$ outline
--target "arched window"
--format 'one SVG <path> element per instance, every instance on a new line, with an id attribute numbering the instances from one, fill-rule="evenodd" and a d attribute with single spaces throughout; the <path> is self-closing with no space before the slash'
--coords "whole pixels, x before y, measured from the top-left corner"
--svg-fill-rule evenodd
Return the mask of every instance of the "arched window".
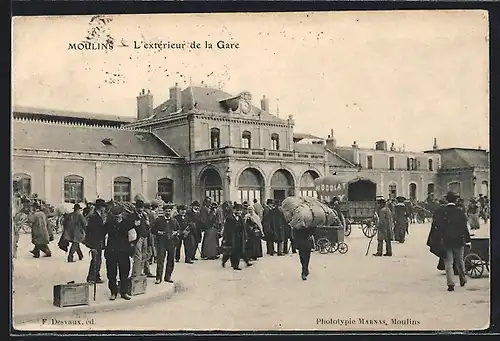
<path id="1" fill-rule="evenodd" d="M 19 174 L 14 174 L 13 179 L 13 193 L 17 193 L 21 195 L 25 195 L 27 196 L 31 195 L 31 177 L 27 174 L 21 173 L 17 173 Z"/>
<path id="2" fill-rule="evenodd" d="M 450 191 L 460 196 L 461 196 L 461 183 L 459 182 L 452 182 L 448 184 L 448 191 Z"/>
<path id="3" fill-rule="evenodd" d="M 434 170 L 433 159 L 428 159 L 428 169 L 429 171 L 433 171 Z"/>
<path id="4" fill-rule="evenodd" d="M 84 181 L 83 177 L 76 175 L 69 175 L 64 178 L 64 202 L 69 203 L 78 203 L 83 201 L 84 195 Z"/>
<path id="5" fill-rule="evenodd" d="M 489 184 L 487 180 L 483 180 L 481 183 L 481 194 L 485 195 L 483 196 L 488 196 L 489 188 Z"/>
<path id="6" fill-rule="evenodd" d="M 251 147 L 251 133 L 248 131 L 244 131 L 242 134 L 242 148 L 246 148 L 250 149 Z"/>
<path id="7" fill-rule="evenodd" d="M 124 177 L 118 177 L 114 179 L 113 185 L 114 191 L 114 195 L 113 197 L 114 201 L 123 202 L 130 202 L 131 198 L 131 182 L 130 178 Z"/>
<path id="8" fill-rule="evenodd" d="M 393 199 L 397 197 L 397 185 L 394 183 L 393 183 L 389 185 L 389 198 Z"/>
<path id="9" fill-rule="evenodd" d="M 390 157 L 389 158 L 389 170 L 394 170 L 395 168 L 395 164 L 394 160 L 395 161 L 393 156 L 392 156 Z"/>
<path id="10" fill-rule="evenodd" d="M 211 149 L 216 149 L 220 148 L 220 129 L 216 128 L 212 128 L 211 131 Z"/>
<path id="11" fill-rule="evenodd" d="M 161 197 L 164 202 L 173 202 L 173 180 L 172 180 L 168 178 L 163 178 L 158 180 L 157 187 L 157 194 Z"/>
<path id="12" fill-rule="evenodd" d="M 273 133 L 272 135 L 271 133 L 271 149 L 274 150 L 278 150 L 280 149 L 279 140 L 279 135 L 277 133 Z"/>
<path id="13" fill-rule="evenodd" d="M 434 184 L 433 183 L 429 183 L 427 189 L 427 194 L 428 196 L 434 194 L 435 188 Z"/>

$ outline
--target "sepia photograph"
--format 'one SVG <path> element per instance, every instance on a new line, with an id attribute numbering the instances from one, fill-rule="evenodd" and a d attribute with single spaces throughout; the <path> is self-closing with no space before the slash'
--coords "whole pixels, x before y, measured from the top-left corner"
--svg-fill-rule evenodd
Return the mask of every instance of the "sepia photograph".
<path id="1" fill-rule="evenodd" d="M 463 331 L 488 329 L 490 322 L 490 189 L 489 24 L 487 11 L 468 10 L 269 12 L 265 13 L 100 15 L 13 17 L 12 38 L 11 189 L 12 201 L 12 324 L 16 332 L 223 331 Z"/>

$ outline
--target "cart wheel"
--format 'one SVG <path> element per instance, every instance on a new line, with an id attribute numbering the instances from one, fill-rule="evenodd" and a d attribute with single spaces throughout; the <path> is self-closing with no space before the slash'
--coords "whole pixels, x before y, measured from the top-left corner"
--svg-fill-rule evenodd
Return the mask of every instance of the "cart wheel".
<path id="1" fill-rule="evenodd" d="M 344 254 L 347 253 L 348 249 L 348 245 L 346 243 L 342 242 L 338 244 L 338 250 L 340 254 Z"/>
<path id="2" fill-rule="evenodd" d="M 484 266 L 485 262 L 476 254 L 475 253 L 471 253 L 466 256 L 464 260 L 465 266 L 465 270 L 467 275 L 472 278 L 480 278 L 482 275 L 484 271 Z"/>
<path id="3" fill-rule="evenodd" d="M 338 249 L 338 243 L 331 243 L 331 245 L 329 249 L 328 250 L 329 253 L 333 253 L 337 251 Z"/>
<path id="4" fill-rule="evenodd" d="M 375 227 L 372 222 L 364 222 L 362 225 L 362 231 L 364 235 L 368 238 L 372 238 L 377 232 L 376 228 Z"/>
<path id="5" fill-rule="evenodd" d="M 352 226 L 351 221 L 347 220 L 346 219 L 346 224 L 344 232 L 344 236 L 350 236 L 350 235 L 352 231 Z"/>
<path id="6" fill-rule="evenodd" d="M 328 239 L 324 238 L 320 238 L 317 243 L 317 247 L 320 253 L 322 254 L 326 254 L 330 251 L 328 251 L 331 247 L 331 243 Z"/>

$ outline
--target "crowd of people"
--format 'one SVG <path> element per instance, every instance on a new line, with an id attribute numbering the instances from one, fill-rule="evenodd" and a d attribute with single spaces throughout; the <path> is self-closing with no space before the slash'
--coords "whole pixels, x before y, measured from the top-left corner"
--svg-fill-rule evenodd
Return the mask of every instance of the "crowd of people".
<path id="1" fill-rule="evenodd" d="M 283 256 L 291 250 L 297 252 L 290 228 L 286 221 L 277 201 L 269 200 L 262 206 L 256 199 L 253 203 L 224 202 L 220 206 L 207 197 L 201 204 L 196 200 L 188 207 L 184 205 L 177 206 L 156 199 L 149 202 L 136 198 L 135 204 L 127 205 L 101 199 L 84 204 L 73 203 L 73 212 L 67 214 L 51 223 L 48 218 L 58 213 L 39 200 L 25 198 L 21 200 L 20 209 L 14 216 L 14 257 L 17 257 L 17 244 L 21 224 L 30 225 L 32 241 L 34 248 L 31 252 L 34 258 L 39 258 L 42 252 L 46 258 L 53 256 L 48 244 L 54 240 L 54 230 L 58 221 L 62 224 L 62 233 L 57 244 L 59 249 L 67 253 L 67 262 L 72 263 L 85 258 L 80 246 L 84 244 L 90 251 L 91 258 L 87 278 L 87 282 L 96 284 L 105 283 L 101 276 L 103 259 L 112 301 L 119 295 L 123 298 L 129 300 L 128 290 L 131 278 L 141 276 L 152 277 L 156 279 L 155 283 L 171 282 L 175 264 L 181 261 L 181 247 L 184 264 L 193 264 L 200 259 L 211 260 L 220 259 L 222 267 L 226 267 L 227 261 L 235 271 L 241 271 L 240 263 L 242 259 L 247 266 L 253 266 L 252 262 L 263 256 L 262 239 L 266 242 L 267 255 Z M 154 263 L 157 271 L 153 274 L 150 269 Z M 119 276 L 120 287 L 116 284 Z"/>

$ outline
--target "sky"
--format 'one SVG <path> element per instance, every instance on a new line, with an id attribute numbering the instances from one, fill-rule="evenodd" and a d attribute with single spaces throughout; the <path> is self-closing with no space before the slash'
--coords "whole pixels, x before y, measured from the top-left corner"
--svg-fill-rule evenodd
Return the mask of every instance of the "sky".
<path id="1" fill-rule="evenodd" d="M 338 145 L 351 145 L 355 140 L 360 147 L 374 148 L 375 141 L 385 140 L 410 152 L 431 149 L 435 137 L 440 148 L 454 147 L 489 148 L 489 72 L 488 19 L 486 11 L 390 11 L 384 12 L 249 13 L 230 14 L 116 15 L 103 17 L 107 24 L 88 16 L 44 17 L 16 17 L 13 24 L 13 105 L 136 117 L 136 97 L 142 89 L 151 90 L 155 106 L 168 99 L 168 89 L 177 82 L 183 87 L 204 83 L 235 95 L 243 91 L 250 91 L 253 105 L 259 107 L 263 95 L 270 99 L 270 112 L 284 118 L 294 115 L 295 131 L 325 137 L 333 130 Z M 92 40 L 98 42 L 109 36 L 115 41 L 114 50 L 68 50 L 69 43 L 85 42 L 90 30 L 101 32 Z M 167 43 L 200 42 L 202 49 L 134 49 L 141 41 Z M 217 49 L 216 44 L 220 40 L 239 44 L 239 49 Z M 205 40 L 213 44 L 213 49 L 205 48 Z"/>

